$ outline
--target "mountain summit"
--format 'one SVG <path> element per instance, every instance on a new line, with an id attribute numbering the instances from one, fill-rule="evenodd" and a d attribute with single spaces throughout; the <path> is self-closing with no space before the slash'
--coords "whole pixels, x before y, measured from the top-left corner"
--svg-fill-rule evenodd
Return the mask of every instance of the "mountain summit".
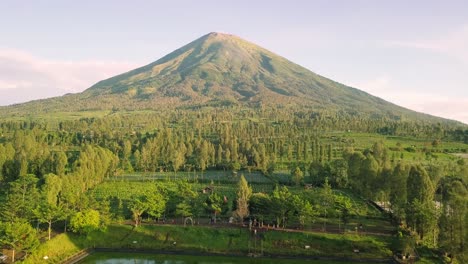
<path id="1" fill-rule="evenodd" d="M 89 89 L 84 93 L 103 94 L 125 94 L 135 99 L 168 98 L 175 98 L 188 103 L 205 103 L 211 101 L 252 102 L 272 103 L 279 104 L 291 101 L 301 101 L 305 96 L 311 99 L 318 96 L 313 94 L 313 89 L 307 89 L 307 87 L 318 89 L 324 85 L 320 77 L 301 67 L 271 52 L 233 35 L 217 33 L 210 33 L 173 52 L 153 63 L 129 72 L 100 82 Z M 319 83 L 311 83 L 312 80 Z"/>
<path id="2" fill-rule="evenodd" d="M 432 117 L 403 108 L 354 88 L 332 81 L 267 50 L 233 35 L 213 32 L 201 37 L 148 65 L 99 82 L 81 93 L 31 102 L 9 107 L 5 111 L 16 112 L 23 110 L 36 111 L 57 111 L 98 110 L 124 109 L 128 110 L 145 109 L 175 108 L 179 107 L 243 105 L 249 107 L 255 107 L 259 105 L 267 105 L 275 107 L 297 107 L 314 111 L 343 112 L 373 117 L 387 117 L 399 119 L 406 116 L 412 119 L 428 118 Z"/>
<path id="3" fill-rule="evenodd" d="M 253 105 L 260 103 L 270 105 L 297 104 L 319 109 L 335 108 L 350 111 L 381 111 L 380 107 L 387 102 L 356 89 L 345 86 L 318 75 L 267 50 L 233 35 L 213 32 L 201 37 L 151 64 L 97 83 L 82 94 L 88 97 L 120 95 L 147 105 L 150 100 L 154 106 L 169 102 L 173 105 L 188 104 L 242 103 Z"/>

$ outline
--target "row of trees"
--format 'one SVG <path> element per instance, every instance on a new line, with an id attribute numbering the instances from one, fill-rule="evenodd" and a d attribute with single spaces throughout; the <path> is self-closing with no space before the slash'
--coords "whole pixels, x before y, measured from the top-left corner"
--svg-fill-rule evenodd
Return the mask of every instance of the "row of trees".
<path id="1" fill-rule="evenodd" d="M 343 163 L 347 165 L 348 187 L 367 199 L 378 201 L 391 212 L 398 221 L 404 224 L 417 235 L 420 242 L 433 247 L 439 247 L 454 256 L 462 254 L 465 249 L 465 243 L 468 233 L 466 222 L 468 218 L 468 188 L 467 184 L 468 176 L 468 164 L 462 158 L 455 162 L 439 163 L 434 162 L 424 165 L 420 163 L 410 163 L 404 160 L 392 161 L 388 156 L 388 149 L 381 143 L 376 143 L 372 148 L 361 152 L 345 152 Z M 337 181 L 341 177 L 336 177 L 336 185 L 343 188 L 342 181 Z M 332 176 L 344 174 L 335 174 L 331 173 Z"/>
<path id="2" fill-rule="evenodd" d="M 63 173 L 58 175 L 53 173 L 48 173 L 39 177 L 33 174 L 26 173 L 30 168 L 26 165 L 31 158 L 27 157 L 24 161 L 16 166 L 17 170 L 12 170 L 12 174 L 7 174 L 11 180 L 4 185 L 0 210 L 0 242 L 13 250 L 13 262 L 15 252 L 20 251 L 27 254 L 35 249 L 39 244 L 36 229 L 31 226 L 34 224 L 39 225 L 46 224 L 47 238 L 51 239 L 52 225 L 60 220 L 66 231 L 68 222 L 72 230 L 78 232 L 85 232 L 91 229 L 100 227 L 106 218 L 106 214 L 100 214 L 98 210 L 105 212 L 102 207 L 106 205 L 95 202 L 86 194 L 89 189 L 97 185 L 106 177 L 113 174 L 118 164 L 117 157 L 108 150 L 99 147 L 87 146 L 81 152 L 69 169 L 68 162 L 55 162 L 53 171 Z M 50 157 L 57 157 L 53 153 Z M 20 146 L 19 151 L 24 151 Z M 62 169 L 57 169 L 60 165 Z"/>
<path id="3" fill-rule="evenodd" d="M 382 142 L 377 142 L 370 148 L 363 151 L 345 150 L 342 158 L 335 159 L 329 162 L 314 161 L 308 164 L 301 163 L 291 166 L 291 182 L 296 184 L 309 183 L 320 185 L 329 180 L 332 186 L 339 188 L 349 188 L 366 199 L 376 201 L 389 210 L 398 222 L 403 224 L 416 234 L 420 242 L 433 247 L 439 247 L 453 256 L 463 254 L 468 233 L 466 226 L 468 215 L 467 205 L 468 201 L 468 163 L 462 159 L 444 162 L 431 161 L 427 163 L 413 162 L 390 157 L 390 152 Z M 305 172 L 310 172 L 307 178 Z"/>
<path id="4" fill-rule="evenodd" d="M 5 134 L 12 131 L 25 130 L 42 130 L 59 132 L 48 140 L 63 141 L 69 144 L 83 143 L 91 141 L 97 142 L 103 140 L 102 134 L 114 134 L 109 132 L 119 130 L 124 133 L 139 130 L 147 131 L 152 129 L 165 127 L 169 125 L 175 127 L 179 126 L 207 131 L 213 129 L 205 125 L 236 123 L 240 120 L 267 120 L 262 122 L 266 128 L 270 127 L 269 123 L 274 122 L 274 125 L 283 129 L 310 129 L 314 132 L 323 131 L 344 131 L 348 130 L 399 136 L 412 136 L 432 138 L 441 138 L 459 141 L 468 140 L 468 131 L 465 126 L 443 120 L 436 124 L 433 119 L 429 118 L 425 120 L 418 117 L 418 120 L 409 120 L 402 117 L 384 117 L 380 118 L 360 115 L 359 113 L 352 113 L 329 111 L 320 111 L 308 109 L 291 107 L 287 108 L 265 108 L 261 109 L 241 108 L 219 108 L 214 111 L 210 108 L 200 108 L 175 110 L 171 109 L 150 111 L 118 112 L 110 114 L 103 118 L 83 118 L 79 120 L 45 120 L 4 121 L 0 123 L 0 132 Z M 80 132 L 74 135 L 69 132 Z M 258 131 L 263 135 L 264 131 Z"/>
<path id="5" fill-rule="evenodd" d="M 319 188 L 298 193 L 291 193 L 287 186 L 277 186 L 270 192 L 254 192 L 242 174 L 238 181 L 236 193 L 233 197 L 231 193 L 217 190 L 216 187 L 210 187 L 205 193 L 195 189 L 194 185 L 182 180 L 163 183 L 157 182 L 148 183 L 147 188 L 142 192 L 136 193 L 128 197 L 121 194 L 100 194 L 101 199 L 109 200 L 112 208 L 120 208 L 113 211 L 114 218 L 132 218 L 136 226 L 140 225 L 142 219 L 169 219 L 178 218 L 182 219 L 191 218 L 196 222 L 202 217 L 210 217 L 214 223 L 218 217 L 228 218 L 232 217 L 239 223 L 243 223 L 247 218 L 279 227 L 305 227 L 314 222 L 319 215 L 323 217 L 339 217 L 346 225 L 350 215 L 355 213 L 356 208 L 349 197 L 333 193 L 330 185 L 326 182 L 323 188 Z"/>
<path id="6" fill-rule="evenodd" d="M 14 160 L 21 164 L 26 159 L 32 164 L 22 165 L 24 169 L 30 167 L 28 172 L 40 176 L 45 174 L 49 169 L 44 163 L 48 160 L 49 167 L 59 163 L 63 164 L 66 156 L 69 160 L 70 165 L 77 156 L 76 152 L 85 144 L 99 145 L 110 150 L 120 158 L 120 167 L 125 170 L 148 171 L 163 170 L 168 171 L 189 170 L 213 167 L 230 169 L 245 168 L 252 168 L 268 173 L 277 166 L 298 162 L 309 163 L 313 161 L 330 161 L 340 157 L 343 150 L 354 145 L 352 139 L 340 136 L 332 136 L 325 141 L 322 137 L 324 132 L 333 130 L 365 132 L 380 132 L 395 135 L 411 135 L 425 138 L 429 141 L 451 138 L 461 141 L 468 140 L 468 131 L 453 125 L 396 121 L 383 119 L 369 119 L 358 117 L 347 116 L 348 119 L 338 122 L 328 115 L 314 113 L 271 110 L 265 111 L 243 110 L 235 114 L 228 110 L 210 111 L 175 111 L 153 114 L 111 115 L 105 118 L 90 118 L 71 121 L 26 121 L 22 122 L 8 121 L 0 122 L 0 133 L 2 137 L 0 149 L 0 167 L 11 167 L 8 161 Z M 1 174 L 12 175 L 7 170 Z M 58 166 L 58 170 L 64 167 Z"/>

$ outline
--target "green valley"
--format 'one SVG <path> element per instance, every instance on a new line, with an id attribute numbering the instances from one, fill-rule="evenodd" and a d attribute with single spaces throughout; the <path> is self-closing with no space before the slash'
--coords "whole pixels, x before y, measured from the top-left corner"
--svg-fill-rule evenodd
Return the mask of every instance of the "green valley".
<path id="1" fill-rule="evenodd" d="M 303 260 L 383 262 L 466 263 L 468 176 L 468 126 L 462 123 L 411 111 L 314 73 L 254 44 L 228 34 L 210 33 L 148 65 L 97 83 L 84 92 L 0 108 L 0 245 L 9 262 L 38 263 L 43 262 L 60 263 L 81 252 L 117 252 L 164 253 L 244 257 L 282 257 L 299 262 Z"/>

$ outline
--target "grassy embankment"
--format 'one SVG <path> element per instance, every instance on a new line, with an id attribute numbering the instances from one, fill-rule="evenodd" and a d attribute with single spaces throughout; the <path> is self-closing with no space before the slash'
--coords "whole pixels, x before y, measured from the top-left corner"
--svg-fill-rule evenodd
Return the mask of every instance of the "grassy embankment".
<path id="1" fill-rule="evenodd" d="M 104 232 L 94 232 L 86 236 L 80 236 L 73 234 L 61 234 L 46 243 L 42 244 L 34 254 L 28 257 L 24 263 L 40 263 L 45 255 L 49 257 L 48 263 L 57 263 L 83 249 L 91 247 L 100 247 L 120 249 L 142 249 L 168 251 L 193 252 L 194 254 L 207 253 L 234 255 L 246 255 L 250 252 L 259 253 L 263 250 L 265 255 L 276 255 L 314 257 L 318 256 L 355 259 L 370 258 L 390 258 L 392 252 L 388 249 L 392 238 L 384 236 L 371 236 L 322 234 L 307 232 L 290 232 L 271 230 L 254 235 L 245 228 L 218 228 L 195 226 L 186 227 L 166 225 L 162 226 L 141 226 L 135 229 L 131 226 L 125 225 L 112 225 Z M 354 249 L 359 249 L 359 254 L 353 252 Z M 306 249 L 306 245 L 311 247 Z"/>

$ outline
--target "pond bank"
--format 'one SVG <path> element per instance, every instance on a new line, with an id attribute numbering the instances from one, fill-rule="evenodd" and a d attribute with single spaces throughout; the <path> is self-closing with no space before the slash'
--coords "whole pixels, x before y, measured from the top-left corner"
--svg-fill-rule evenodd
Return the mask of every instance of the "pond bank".
<path id="1" fill-rule="evenodd" d="M 250 256 L 237 254 L 219 253 L 212 253 L 192 251 L 171 251 L 148 249 L 104 248 L 91 248 L 83 251 L 62 262 L 62 264 L 78 264 L 87 257 L 95 253 L 114 253 L 137 254 L 160 255 L 188 256 L 207 257 L 216 257 L 247 258 Z M 276 259 L 310 261 L 319 261 L 343 263 L 396 263 L 393 258 L 384 259 L 380 258 L 369 259 L 369 258 L 360 259 L 352 258 L 327 257 L 323 256 L 309 256 L 299 255 L 295 256 L 289 255 L 280 255 L 268 254 L 270 255 L 255 256 L 254 258 L 262 259 L 266 260 L 271 259 Z"/>
<path id="2" fill-rule="evenodd" d="M 168 254 L 210 256 L 245 256 L 249 254 L 268 257 L 285 258 L 337 260 L 359 262 L 389 263 L 392 255 L 390 248 L 393 238 L 386 236 L 360 235 L 354 234 L 330 234 L 306 232 L 287 232 L 279 230 L 268 230 L 256 232 L 252 232 L 244 228 L 213 228 L 201 226 L 140 226 L 136 228 L 126 225 L 111 225 L 105 232 L 100 231 L 92 232 L 87 235 L 79 235 L 71 233 L 61 234 L 43 244 L 23 262 L 33 264 L 43 262 L 45 256 L 52 263 L 75 263 L 63 261 L 83 257 L 81 256 L 91 253 L 84 250 L 89 249 L 105 250 L 116 252 L 140 252 L 156 254 Z"/>

